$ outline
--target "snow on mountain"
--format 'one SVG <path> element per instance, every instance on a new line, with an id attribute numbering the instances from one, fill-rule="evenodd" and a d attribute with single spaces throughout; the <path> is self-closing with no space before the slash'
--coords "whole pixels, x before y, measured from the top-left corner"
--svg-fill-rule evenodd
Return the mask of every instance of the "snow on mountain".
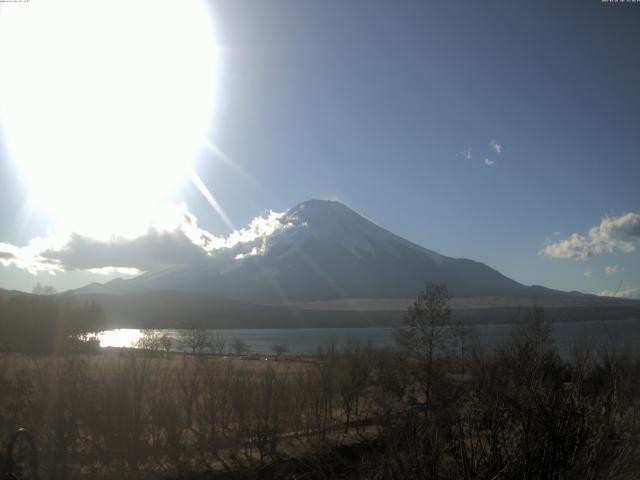
<path id="1" fill-rule="evenodd" d="M 436 262 L 441 262 L 443 257 L 435 252 L 422 248 L 403 239 L 380 227 L 341 203 L 334 201 L 311 200 L 302 203 L 287 212 L 281 219 L 284 223 L 298 227 L 293 234 L 299 236 L 295 240 L 299 241 L 308 238 L 315 238 L 333 242 L 355 255 L 360 256 L 367 254 L 374 255 L 378 252 L 384 251 L 395 256 L 401 256 L 404 248 L 416 249 L 428 255 Z"/>

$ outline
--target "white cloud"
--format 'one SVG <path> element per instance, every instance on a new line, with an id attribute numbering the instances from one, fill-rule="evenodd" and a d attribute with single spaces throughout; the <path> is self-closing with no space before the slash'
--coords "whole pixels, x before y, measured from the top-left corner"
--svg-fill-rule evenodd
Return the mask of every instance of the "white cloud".
<path id="1" fill-rule="evenodd" d="M 546 245 L 542 251 L 549 257 L 567 259 L 583 260 L 589 258 L 590 254 L 591 254 L 585 237 L 576 233 L 574 233 L 566 239 Z"/>
<path id="2" fill-rule="evenodd" d="M 583 275 L 587 278 L 591 278 L 592 276 L 592 271 L 590 270 L 586 270 L 588 271 L 585 271 Z"/>
<path id="3" fill-rule="evenodd" d="M 502 153 L 503 148 L 501 144 L 499 143 L 494 139 L 492 139 L 490 143 L 490 147 L 495 153 L 500 154 Z"/>
<path id="4" fill-rule="evenodd" d="M 221 238 L 199 227 L 195 216 L 190 213 L 185 205 L 168 205 L 162 215 L 134 236 L 113 236 L 109 238 L 97 238 L 87 234 L 73 231 L 59 231 L 45 237 L 34 238 L 26 245 L 21 247 L 0 242 L 0 266 L 12 265 L 32 273 L 80 270 L 103 274 L 117 273 L 131 275 L 172 266 L 199 264 L 208 261 L 218 261 L 221 257 L 241 259 L 250 256 L 263 254 L 267 247 L 271 235 L 290 226 L 281 221 L 284 214 L 269 211 L 265 217 L 256 217 L 247 228 L 232 232 L 227 238 Z"/>
<path id="5" fill-rule="evenodd" d="M 474 157 L 473 156 L 471 149 L 466 149 L 456 155 L 458 156 L 456 157 L 461 158 L 466 160 L 470 160 Z"/>
<path id="6" fill-rule="evenodd" d="M 619 273 L 625 269 L 623 267 L 615 266 L 611 266 L 605 265 L 604 270 L 605 274 L 609 276 L 613 276 Z"/>
<path id="7" fill-rule="evenodd" d="M 261 254 L 255 246 L 250 252 L 246 253 L 239 253 L 234 256 L 235 261 L 236 260 L 240 260 L 251 256 L 255 256 Z"/>
<path id="8" fill-rule="evenodd" d="M 495 162 L 494 161 L 487 158 L 485 158 L 484 163 L 487 166 L 493 166 Z"/>
<path id="9" fill-rule="evenodd" d="M 284 226 L 281 221 L 284 213 L 280 213 L 269 211 L 267 217 L 257 217 L 253 219 L 249 226 L 231 233 L 225 241 L 225 247 L 229 248 L 239 243 L 252 242 L 258 238 L 268 236 L 272 234 L 276 231 L 283 228 Z"/>
<path id="10" fill-rule="evenodd" d="M 640 213 L 627 213 L 617 218 L 605 217 L 599 226 L 592 227 L 589 232 L 595 246 L 594 253 L 610 252 L 617 248 L 627 253 L 633 252 L 640 241 Z"/>
<path id="11" fill-rule="evenodd" d="M 116 274 L 126 275 L 130 276 L 134 276 L 138 275 L 142 273 L 142 271 L 136 268 L 118 267 L 104 267 L 100 268 L 94 268 L 86 270 L 90 273 L 105 275 Z M 55 271 L 50 271 L 51 274 L 55 275 Z"/>
<path id="12" fill-rule="evenodd" d="M 595 254 L 610 253 L 617 249 L 627 253 L 633 252 L 640 241 L 640 213 L 627 213 L 617 217 L 604 217 L 599 225 L 592 227 L 586 236 L 575 233 L 571 234 L 568 238 L 548 244 L 543 248 L 541 253 L 553 258 L 584 260 Z"/>
<path id="13" fill-rule="evenodd" d="M 640 288 L 628 288 L 626 289 L 618 290 L 614 291 L 608 290 L 604 290 L 597 293 L 597 295 L 602 296 L 635 299 L 640 299 Z"/>

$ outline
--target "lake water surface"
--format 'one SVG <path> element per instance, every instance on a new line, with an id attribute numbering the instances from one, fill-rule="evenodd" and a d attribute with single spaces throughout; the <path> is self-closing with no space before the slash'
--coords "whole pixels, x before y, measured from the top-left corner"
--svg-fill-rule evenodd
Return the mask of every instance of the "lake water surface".
<path id="1" fill-rule="evenodd" d="M 349 338 L 356 339 L 362 345 L 369 344 L 374 347 L 393 346 L 395 342 L 393 328 L 383 327 L 374 328 L 318 328 L 296 329 L 231 329 L 211 330 L 212 333 L 222 333 L 228 344 L 237 338 L 245 342 L 255 354 L 272 354 L 274 345 L 284 345 L 290 354 L 315 354 L 319 347 L 334 343 L 340 350 Z M 563 355 L 570 355 L 577 345 L 588 343 L 600 348 L 622 348 L 627 346 L 640 347 L 640 319 L 552 323 L 552 329 L 558 348 Z M 480 345 L 496 345 L 509 339 L 513 328 L 513 324 L 474 326 L 471 337 Z M 101 336 L 101 347 L 134 347 L 141 336 L 141 331 L 136 329 L 106 330 Z M 173 349 L 177 351 L 181 349 L 178 330 L 157 330 L 160 334 L 165 333 L 173 338 Z"/>

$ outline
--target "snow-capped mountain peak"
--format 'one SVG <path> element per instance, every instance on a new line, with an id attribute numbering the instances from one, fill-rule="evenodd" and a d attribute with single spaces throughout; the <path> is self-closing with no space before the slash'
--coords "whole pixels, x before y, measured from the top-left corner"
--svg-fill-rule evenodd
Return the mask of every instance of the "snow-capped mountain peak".
<path id="1" fill-rule="evenodd" d="M 301 203 L 284 213 L 280 219 L 284 227 L 280 233 L 294 238 L 291 240 L 300 241 L 312 238 L 320 239 L 331 242 L 358 256 L 365 254 L 374 255 L 378 252 L 385 250 L 392 254 L 397 254 L 403 248 L 412 248 L 419 249 L 428 254 L 436 261 L 440 262 L 443 256 L 413 244 L 391 233 L 338 201 L 313 199 Z"/>
<path id="2" fill-rule="evenodd" d="M 264 217 L 254 219 L 249 226 L 229 236 L 221 246 L 209 250 L 204 258 L 196 264 L 181 265 L 156 272 L 148 272 L 138 277 L 90 290 L 105 293 L 127 293 L 162 289 L 210 294 L 257 302 L 309 301 L 336 298 L 405 298 L 414 296 L 428 282 L 445 283 L 454 295 L 471 296 L 496 295 L 527 295 L 532 287 L 525 287 L 485 265 L 471 260 L 450 258 L 412 243 L 377 225 L 340 202 L 325 200 L 308 200 L 282 213 L 270 212 Z"/>

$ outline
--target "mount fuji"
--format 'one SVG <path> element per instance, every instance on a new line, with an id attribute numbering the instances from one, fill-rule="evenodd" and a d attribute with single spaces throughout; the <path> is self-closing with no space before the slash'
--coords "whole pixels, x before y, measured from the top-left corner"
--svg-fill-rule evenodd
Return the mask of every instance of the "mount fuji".
<path id="1" fill-rule="evenodd" d="M 273 214 L 261 224 L 253 224 L 245 230 L 242 239 L 209 252 L 205 261 L 192 265 L 175 266 L 156 271 L 150 271 L 131 279 L 117 279 L 105 284 L 92 284 L 75 291 L 81 294 L 136 294 L 154 291 L 174 291 L 228 298 L 246 302 L 275 304 L 339 299 L 412 298 L 429 282 L 446 284 L 453 295 L 459 297 L 524 297 L 531 298 L 581 295 L 576 292 L 567 293 L 536 286 L 525 286 L 503 275 L 487 265 L 471 260 L 448 257 L 408 241 L 386 230 L 339 202 L 324 200 L 308 200 L 281 214 Z"/>

